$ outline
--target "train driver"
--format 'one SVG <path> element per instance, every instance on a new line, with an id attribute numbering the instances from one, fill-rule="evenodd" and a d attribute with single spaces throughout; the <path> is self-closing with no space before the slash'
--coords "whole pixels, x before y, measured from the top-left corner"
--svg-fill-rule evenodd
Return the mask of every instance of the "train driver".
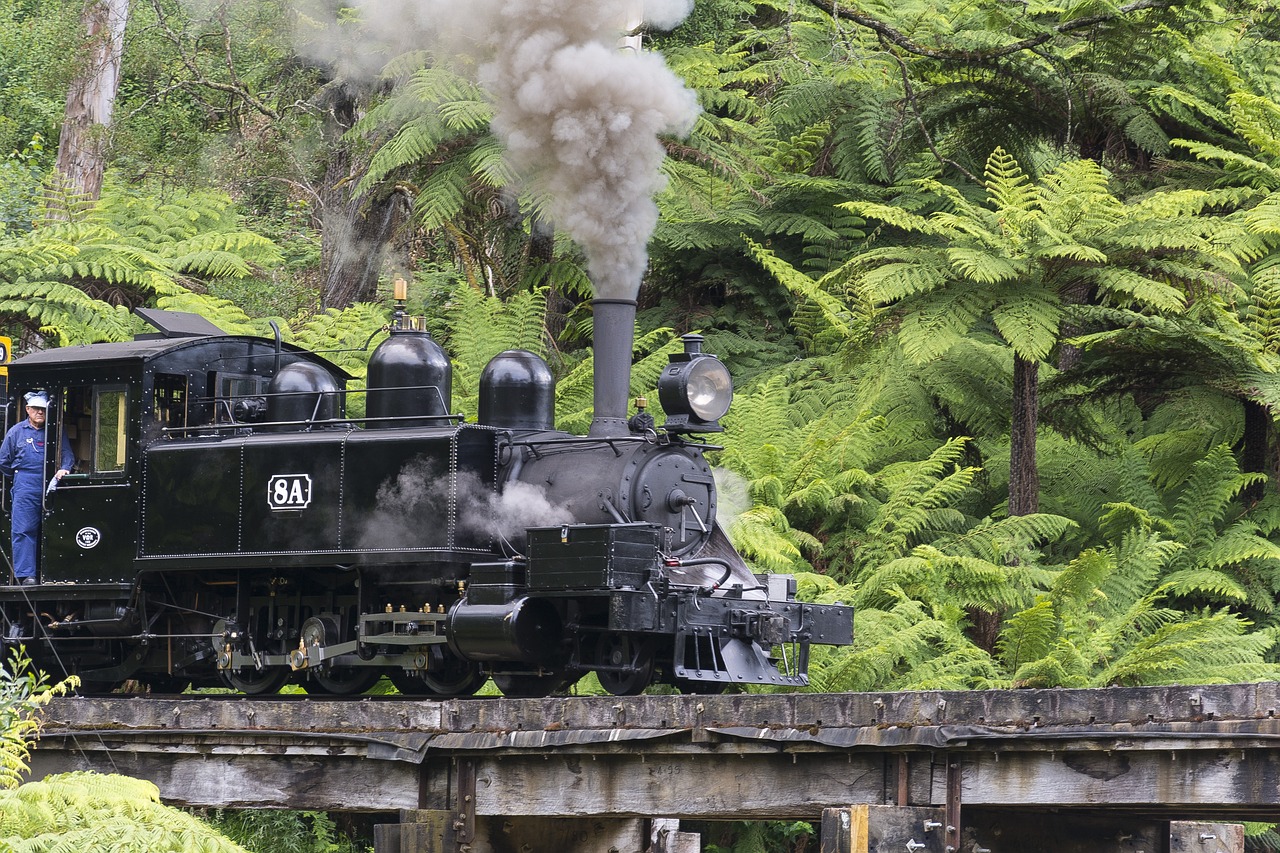
<path id="1" fill-rule="evenodd" d="M 37 555 L 42 514 L 42 498 L 46 443 L 46 421 L 49 398 L 44 391 L 31 391 L 24 396 L 27 418 L 11 427 L 0 445 L 0 473 L 13 477 L 12 534 L 13 571 L 18 585 L 37 584 Z M 65 431 L 62 435 L 60 463 L 53 479 L 58 481 L 69 472 L 75 461 Z"/>

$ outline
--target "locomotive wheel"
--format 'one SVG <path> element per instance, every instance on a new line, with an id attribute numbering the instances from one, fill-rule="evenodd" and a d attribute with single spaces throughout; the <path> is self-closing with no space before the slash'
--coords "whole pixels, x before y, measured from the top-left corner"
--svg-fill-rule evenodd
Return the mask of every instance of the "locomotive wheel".
<path id="1" fill-rule="evenodd" d="M 639 695 L 651 683 L 654 672 L 654 660 L 651 645 L 643 640 L 624 634 L 603 634 L 595 641 L 593 667 L 606 667 L 610 669 L 598 669 L 596 673 L 602 687 L 613 696 Z"/>
<path id="2" fill-rule="evenodd" d="M 672 684 L 684 695 L 716 695 L 724 693 L 729 687 L 729 682 L 719 682 L 697 681 L 685 678 L 677 677 L 672 679 Z"/>
<path id="3" fill-rule="evenodd" d="M 338 666 L 311 670 L 309 675 L 301 679 L 301 685 L 304 691 L 313 695 L 356 695 L 364 692 L 373 686 L 382 675 L 382 671 L 373 667 L 360 667 Z"/>
<path id="4" fill-rule="evenodd" d="M 262 670 L 245 668 L 236 673 L 228 671 L 220 673 L 225 684 L 231 688 L 247 695 L 265 695 L 274 694 L 289 681 L 293 671 L 285 667 L 269 667 Z"/>
<path id="5" fill-rule="evenodd" d="M 76 691 L 79 695 L 99 695 L 112 693 L 120 684 L 110 680 L 88 679 L 82 677 L 79 685 Z"/>
<path id="6" fill-rule="evenodd" d="M 494 684 L 506 698 L 541 698 L 567 689 L 576 679 L 568 679 L 564 673 L 553 673 L 542 675 L 519 673 L 499 673 L 493 675 Z"/>
<path id="7" fill-rule="evenodd" d="M 164 674 L 153 674 L 142 677 L 142 681 L 153 695 L 174 695 L 182 693 L 193 684 L 189 678 Z"/>
<path id="8" fill-rule="evenodd" d="M 487 680 L 479 664 L 465 660 L 436 645 L 430 649 L 432 669 L 418 673 L 407 673 L 401 670 L 393 671 L 389 677 L 393 684 L 402 694 L 412 696 L 459 697 L 474 695 Z"/>

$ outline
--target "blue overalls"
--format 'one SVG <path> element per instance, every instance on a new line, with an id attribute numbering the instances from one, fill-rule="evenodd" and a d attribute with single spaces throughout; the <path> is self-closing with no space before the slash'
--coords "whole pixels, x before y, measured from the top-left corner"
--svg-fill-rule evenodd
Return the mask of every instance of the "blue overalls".
<path id="1" fill-rule="evenodd" d="M 17 579 L 36 576 L 40 526 L 42 513 L 42 497 L 44 489 L 45 427 L 33 427 L 29 420 L 24 420 L 10 429 L 0 444 L 0 472 L 14 479 L 12 495 L 12 553 L 14 573 Z M 64 434 L 62 443 L 61 468 L 69 470 L 75 461 L 68 441 Z"/>

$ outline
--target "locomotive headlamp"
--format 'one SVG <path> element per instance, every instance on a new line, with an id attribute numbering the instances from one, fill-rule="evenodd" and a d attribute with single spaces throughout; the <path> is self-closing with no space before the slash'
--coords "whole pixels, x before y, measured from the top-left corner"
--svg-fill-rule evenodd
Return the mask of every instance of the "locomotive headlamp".
<path id="1" fill-rule="evenodd" d="M 723 429 L 717 421 L 728 411 L 732 398 L 732 381 L 727 369 L 717 357 L 701 352 L 702 335 L 684 335 L 685 352 L 672 355 L 658 382 L 659 398 L 667 417 L 664 427 L 668 432 L 719 432 Z"/>

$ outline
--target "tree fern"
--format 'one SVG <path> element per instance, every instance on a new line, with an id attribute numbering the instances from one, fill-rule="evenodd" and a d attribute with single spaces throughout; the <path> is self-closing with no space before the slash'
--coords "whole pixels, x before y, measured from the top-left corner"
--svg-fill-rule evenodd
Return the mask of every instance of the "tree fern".
<path id="1" fill-rule="evenodd" d="M 125 853 L 245 853 L 245 849 L 224 838 L 186 812 L 161 805 L 158 790 L 151 782 L 115 775 L 101 775 L 85 772 L 74 772 L 52 776 L 0 793 L 0 834 L 14 853 L 50 853 L 61 850 L 89 850 L 107 847 Z"/>

